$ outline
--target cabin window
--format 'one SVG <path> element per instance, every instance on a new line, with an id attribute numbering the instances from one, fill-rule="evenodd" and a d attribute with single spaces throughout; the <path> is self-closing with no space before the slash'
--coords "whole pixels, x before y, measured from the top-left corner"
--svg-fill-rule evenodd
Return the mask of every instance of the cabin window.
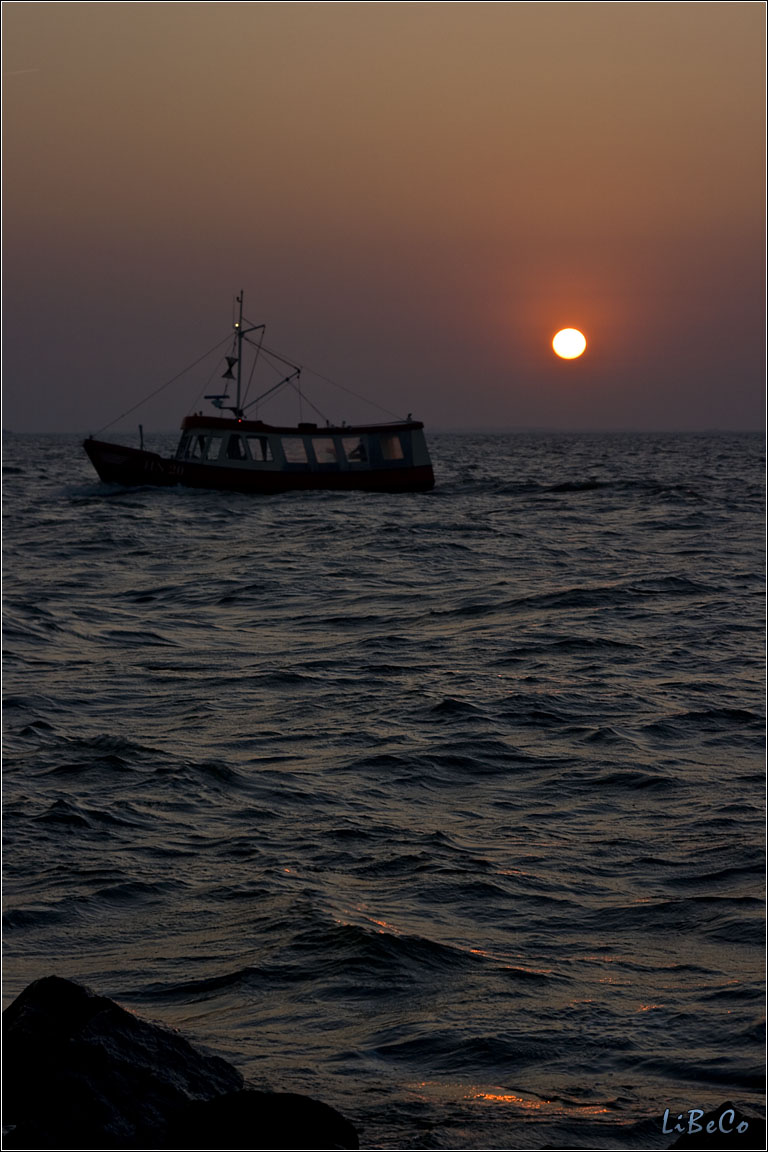
<path id="1" fill-rule="evenodd" d="M 392 434 L 381 436 L 381 442 L 382 456 L 384 460 L 400 460 L 404 459 L 404 454 L 401 440 L 399 435 Z"/>
<path id="2" fill-rule="evenodd" d="M 175 458 L 178 459 L 184 459 L 187 454 L 190 436 L 185 433 L 182 436 L 178 445 Z"/>
<path id="3" fill-rule="evenodd" d="M 342 441 L 346 457 L 349 462 L 363 462 L 367 461 L 367 457 L 366 446 L 361 437 L 345 437 Z"/>
<path id="4" fill-rule="evenodd" d="M 202 435 L 192 435 L 187 445 L 187 459 L 200 460 L 204 459 L 205 445 L 205 437 Z"/>
<path id="5" fill-rule="evenodd" d="M 215 460 L 219 458 L 223 438 L 220 436 L 211 436 L 209 439 L 206 454 L 206 460 Z"/>
<path id="6" fill-rule="evenodd" d="M 318 464 L 333 463 L 337 463 L 337 455 L 335 441 L 329 437 L 316 437 L 312 440 L 316 459 Z"/>
<path id="7" fill-rule="evenodd" d="M 308 461 L 305 444 L 303 439 L 299 437 L 283 437 L 282 442 L 286 463 L 307 463 Z"/>
<path id="8" fill-rule="evenodd" d="M 250 451 L 251 459 L 258 462 L 265 462 L 272 461 L 273 457 L 268 437 L 264 436 L 250 435 L 247 438 Z"/>
<path id="9" fill-rule="evenodd" d="M 227 458 L 231 460 L 246 460 L 246 455 L 245 446 L 242 437 L 236 433 L 229 436 L 227 447 Z"/>

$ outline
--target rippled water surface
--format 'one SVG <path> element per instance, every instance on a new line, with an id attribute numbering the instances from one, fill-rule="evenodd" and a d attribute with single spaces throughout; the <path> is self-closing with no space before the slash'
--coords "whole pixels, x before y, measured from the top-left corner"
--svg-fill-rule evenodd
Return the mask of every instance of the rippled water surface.
<path id="1" fill-rule="evenodd" d="M 762 1112 L 763 441 L 751 435 L 581 435 L 431 436 L 438 487 L 420 495 L 301 493 L 263 498 L 186 490 L 120 489 L 99 484 L 75 437 L 7 437 L 5 441 L 5 1002 L 35 977 L 55 973 L 74 978 L 219 1050 L 257 1083 L 312 1094 L 343 1110 L 370 1148 L 664 1148 L 660 1116 L 732 1100 L 750 1114 Z M 171 450 L 173 437 L 147 446 Z"/>

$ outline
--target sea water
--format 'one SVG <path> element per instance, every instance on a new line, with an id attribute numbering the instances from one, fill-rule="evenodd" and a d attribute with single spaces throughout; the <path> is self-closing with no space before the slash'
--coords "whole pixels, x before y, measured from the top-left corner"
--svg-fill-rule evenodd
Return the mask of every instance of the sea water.
<path id="1" fill-rule="evenodd" d="M 762 1111 L 763 837 L 763 439 L 755 435 L 517 435 L 430 436 L 437 483 L 431 494 L 300 493 L 263 497 L 179 489 L 123 489 L 100 484 L 75 437 L 5 437 L 5 1003 L 35 978 L 54 973 L 75 979 L 217 1050 L 258 1085 L 312 1094 L 345 1112 L 367 1148 L 652 1148 L 669 1146 L 660 1118 L 731 1100 L 752 1116 Z M 172 452 L 175 437 L 148 437 L 147 447 Z"/>

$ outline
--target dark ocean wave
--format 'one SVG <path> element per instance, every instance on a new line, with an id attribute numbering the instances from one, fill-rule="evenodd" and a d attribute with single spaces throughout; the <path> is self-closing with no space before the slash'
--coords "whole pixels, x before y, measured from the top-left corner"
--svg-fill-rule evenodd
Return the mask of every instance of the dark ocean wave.
<path id="1" fill-rule="evenodd" d="M 108 809 L 101 810 L 82 804 L 78 804 L 62 799 L 57 799 L 42 813 L 31 818 L 41 823 L 73 825 L 83 828 L 100 829 L 103 825 L 118 827 L 134 827 L 140 824 L 141 820 L 124 814 L 118 815 Z"/>
<path id="2" fill-rule="evenodd" d="M 251 967 L 245 967 L 221 975 L 207 978 L 166 984 L 159 982 L 145 986 L 141 991 L 143 996 L 162 1002 L 196 1003 L 201 1000 L 208 999 L 225 990 L 229 992 L 246 987 L 252 982 L 259 980 L 259 970 Z"/>
<path id="3" fill-rule="evenodd" d="M 521 435 L 434 437 L 437 488 L 422 498 L 310 492 L 263 498 L 179 489 L 121 489 L 95 483 L 76 439 L 43 439 L 34 450 L 46 467 L 28 468 L 29 438 L 10 439 L 5 458 L 5 964 L 7 997 L 51 970 L 80 979 L 220 1050 L 257 1081 L 318 1096 L 342 1108 L 376 1147 L 657 1147 L 659 1117 L 679 1100 L 714 1106 L 729 1096 L 750 1115 L 763 1107 L 755 1072 L 763 1052 L 757 1023 L 763 999 L 764 451 L 759 437 Z"/>
<path id="4" fill-rule="evenodd" d="M 695 729 L 699 731 L 718 732 L 728 729 L 745 729 L 764 732 L 765 724 L 764 718 L 748 709 L 728 708 L 710 708 L 702 710 L 694 710 L 666 718 L 648 726 L 648 731 L 660 732 L 667 736 L 679 733 L 684 735 L 686 730 Z"/>
<path id="5" fill-rule="evenodd" d="M 698 1061 L 694 1060 L 678 1060 L 670 1059 L 652 1059 L 638 1061 L 638 1067 L 659 1077 L 690 1085 L 712 1084 L 727 1090 L 737 1089 L 751 1093 L 757 1093 L 763 1091 L 765 1080 L 765 1070 L 759 1065 L 745 1068 L 736 1060 L 725 1058 Z"/>
<path id="6" fill-rule="evenodd" d="M 439 616 L 451 616 L 456 615 L 469 618 L 490 614 L 509 613 L 512 617 L 523 611 L 555 611 L 590 610 L 621 607 L 642 604 L 645 600 L 655 598 L 664 601 L 670 598 L 699 597 L 712 594 L 712 590 L 695 581 L 678 577 L 670 577 L 663 580 L 651 579 L 630 583 L 620 583 L 590 587 L 574 587 L 505 600 L 486 600 L 466 599 L 449 608 L 432 609 L 431 614 Z"/>
<path id="7" fill-rule="evenodd" d="M 554 1042 L 546 1043 L 527 1037 L 480 1036 L 467 1039 L 435 1030 L 427 1035 L 406 1040 L 400 1039 L 382 1043 L 373 1048 L 371 1055 L 386 1063 L 408 1064 L 418 1073 L 419 1067 L 428 1066 L 433 1073 L 448 1076 L 458 1075 L 503 1078 L 511 1073 L 519 1072 L 529 1065 L 536 1065 L 551 1058 L 554 1050 Z"/>

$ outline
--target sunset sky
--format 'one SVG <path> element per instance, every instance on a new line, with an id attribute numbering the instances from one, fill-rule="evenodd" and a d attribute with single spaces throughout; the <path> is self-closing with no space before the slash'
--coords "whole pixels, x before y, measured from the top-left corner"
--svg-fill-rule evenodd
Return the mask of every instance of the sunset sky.
<path id="1" fill-rule="evenodd" d="M 244 288 L 248 316 L 267 325 L 269 343 L 400 415 L 411 412 L 431 429 L 750 429 L 764 424 L 764 6 L 760 3 L 10 3 L 4 4 L 4 427 L 18 431 L 97 431 L 228 334 L 234 294 Z M 174 429 L 198 393 L 193 385 L 164 391 L 142 414 L 147 428 Z M 568 362 L 553 355 L 551 337 L 560 327 L 579 327 L 589 340 L 586 354 Z M 334 417 L 371 419 L 376 413 L 354 409 L 321 399 Z"/>

